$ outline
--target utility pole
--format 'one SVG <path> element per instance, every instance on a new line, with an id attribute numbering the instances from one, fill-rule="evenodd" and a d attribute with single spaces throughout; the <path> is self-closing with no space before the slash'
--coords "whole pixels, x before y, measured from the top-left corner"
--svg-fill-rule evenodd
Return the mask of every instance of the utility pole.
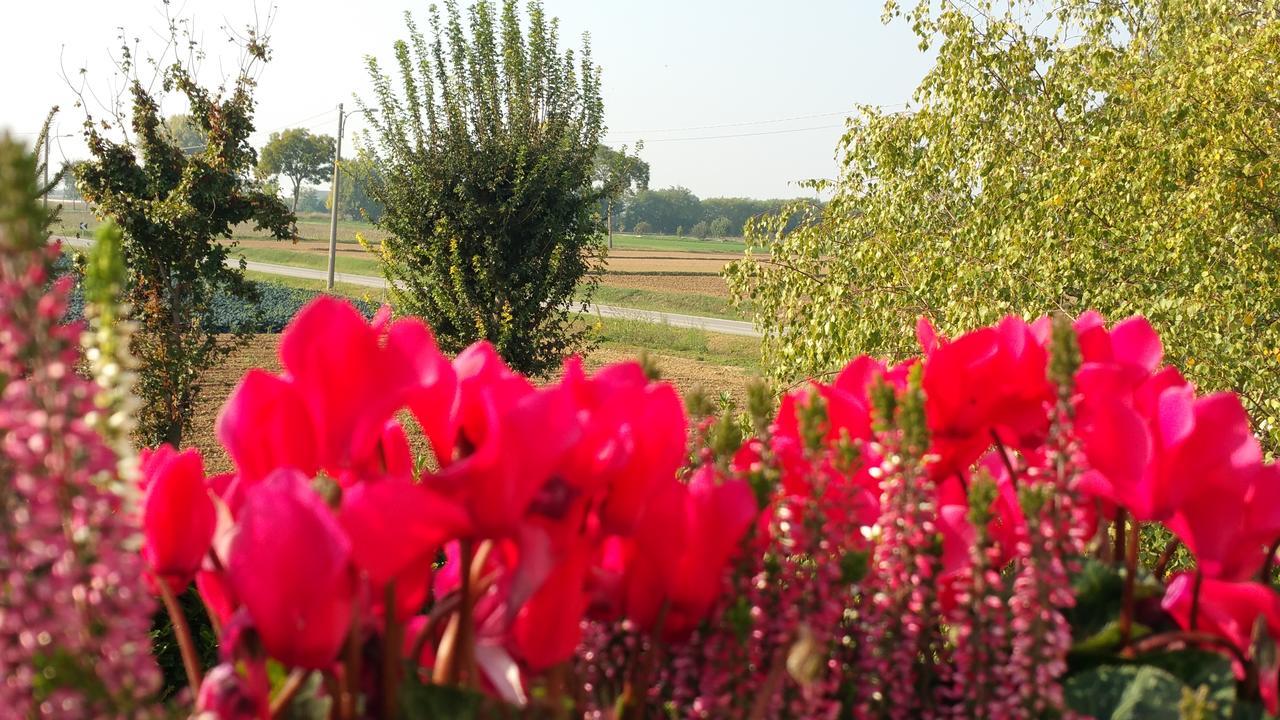
<path id="1" fill-rule="evenodd" d="M 47 211 L 48 205 L 48 194 L 50 190 L 49 185 L 49 162 L 50 138 L 46 135 L 44 146 L 44 182 L 43 209 Z"/>
<path id="2" fill-rule="evenodd" d="M 341 147 L 345 120 L 343 104 L 341 102 L 338 107 L 338 128 L 336 140 L 331 189 L 331 209 L 329 243 L 327 282 L 327 289 L 333 290 L 334 285 L 336 258 L 336 241 L 339 198 Z"/>

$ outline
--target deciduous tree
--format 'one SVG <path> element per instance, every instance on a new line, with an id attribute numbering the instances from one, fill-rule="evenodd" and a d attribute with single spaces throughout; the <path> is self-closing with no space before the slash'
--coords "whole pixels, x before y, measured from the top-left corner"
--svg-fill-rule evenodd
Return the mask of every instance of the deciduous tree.
<path id="1" fill-rule="evenodd" d="M 288 179 L 292 186 L 292 210 L 296 213 L 302 182 L 320 183 L 329 178 L 334 157 L 334 139 L 326 135 L 316 135 L 303 128 L 292 128 L 279 132 L 272 133 L 262 151 L 258 166 L 259 171 L 265 176 L 276 176 Z"/>
<path id="2" fill-rule="evenodd" d="M 251 177 L 258 158 L 248 139 L 253 131 L 253 91 L 257 69 L 268 60 L 266 38 L 250 30 L 244 46 L 246 61 L 226 91 L 212 92 L 196 82 L 190 64 L 180 61 L 159 67 L 159 86 L 164 92 L 176 91 L 191 105 L 190 119 L 208 141 L 202 151 L 184 151 L 160 113 L 160 99 L 148 89 L 151 84 L 138 77 L 133 52 L 126 46 L 119 61 L 128 83 L 128 99 L 106 118 L 85 117 L 84 133 L 92 157 L 78 171 L 80 191 L 99 213 L 114 219 L 124 232 L 123 252 L 128 270 L 127 297 L 139 326 L 133 341 L 133 353 L 142 363 L 138 390 L 143 399 L 138 428 L 144 442 L 179 444 L 192 419 L 195 403 L 201 391 L 203 371 L 218 364 L 237 345 L 237 339 L 217 336 L 203 323 L 216 290 L 249 300 L 253 288 L 245 282 L 242 269 L 227 266 L 234 244 L 228 243 L 234 227 L 248 222 L 282 240 L 294 235 L 293 215 L 277 196 L 265 192 Z M 185 47 L 190 39 L 171 24 L 173 46 Z"/>
<path id="3" fill-rule="evenodd" d="M 166 118 L 164 124 L 166 131 L 175 144 L 186 154 L 195 154 L 204 150 L 207 143 L 207 136 L 195 121 L 190 114 L 175 114 Z"/>
<path id="4" fill-rule="evenodd" d="M 1031 0 L 940 1 L 888 5 L 889 16 L 904 16 L 938 57 L 916 92 L 912 109 L 897 114 L 864 107 L 842 141 L 843 171 L 829 209 L 797 232 L 782 232 L 778 218 L 755 228 L 753 250 L 769 252 L 771 262 L 741 261 L 729 275 L 735 292 L 749 298 L 764 336 L 765 367 L 787 379 L 831 370 L 850 351 L 900 356 L 911 348 L 915 315 L 929 314 L 944 331 L 985 323 L 1010 312 L 1028 314 L 1052 307 L 1074 314 L 1092 306 L 1110 315 L 1145 314 L 1167 339 L 1168 357 L 1205 389 L 1238 391 L 1272 448 L 1280 448 L 1280 253 L 1280 101 L 1280 78 L 1275 61 L 1280 43 L 1280 4 L 1273 0 L 1068 0 L 1048 6 Z"/>
<path id="5" fill-rule="evenodd" d="M 353 158 L 343 160 L 340 166 L 342 180 L 339 187 L 340 205 L 340 215 L 349 219 L 376 222 L 380 220 L 384 211 L 382 204 L 370 194 L 370 188 L 380 170 L 366 152 L 360 152 Z M 332 190 L 323 200 L 325 209 L 332 208 Z"/>

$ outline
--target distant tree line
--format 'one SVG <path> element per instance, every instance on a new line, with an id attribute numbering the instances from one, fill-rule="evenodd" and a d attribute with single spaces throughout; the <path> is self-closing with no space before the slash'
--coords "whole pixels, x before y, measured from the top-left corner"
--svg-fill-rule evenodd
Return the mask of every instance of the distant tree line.
<path id="1" fill-rule="evenodd" d="M 793 201 L 781 199 L 761 199 L 726 197 L 701 199 L 686 188 L 677 186 L 658 190 L 643 189 L 628 195 L 621 213 L 615 213 L 615 229 L 628 232 L 685 235 L 697 237 L 740 237 L 747 222 L 757 216 L 777 213 Z M 820 205 L 818 200 L 808 200 L 812 205 Z"/>

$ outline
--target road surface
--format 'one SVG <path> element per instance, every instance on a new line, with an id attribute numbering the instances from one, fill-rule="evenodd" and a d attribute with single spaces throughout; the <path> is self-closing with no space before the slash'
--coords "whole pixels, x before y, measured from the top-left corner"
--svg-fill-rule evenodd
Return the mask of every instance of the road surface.
<path id="1" fill-rule="evenodd" d="M 596 304 L 588 305 L 590 313 L 601 317 L 629 319 L 731 335 L 754 337 L 760 336 L 751 323 L 724 319 Z M 327 270 L 299 267 L 273 263 L 246 261 L 246 270 L 279 276 L 322 281 L 327 280 Z M 380 277 L 358 274 L 335 272 L 335 282 L 382 289 L 387 287 L 386 279 Z M 70 246 L 85 248 L 91 246 L 91 240 L 61 236 L 53 236 L 53 240 L 60 240 Z M 228 265 L 238 265 L 238 259 L 228 258 Z"/>

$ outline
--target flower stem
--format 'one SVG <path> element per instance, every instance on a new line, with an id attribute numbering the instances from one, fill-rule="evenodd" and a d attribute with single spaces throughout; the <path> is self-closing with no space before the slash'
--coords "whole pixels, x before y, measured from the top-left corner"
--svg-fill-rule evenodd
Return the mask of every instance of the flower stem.
<path id="1" fill-rule="evenodd" d="M 1137 570 L 1140 525 L 1136 520 L 1128 524 L 1128 540 L 1126 548 L 1126 571 L 1124 580 L 1122 606 L 1122 614 L 1120 620 L 1120 639 L 1122 645 L 1128 644 L 1131 635 L 1134 609 L 1134 592 Z"/>
<path id="2" fill-rule="evenodd" d="M 1116 518 L 1114 522 L 1114 541 L 1112 562 L 1118 565 L 1126 558 L 1125 537 L 1127 514 L 1123 508 L 1117 508 L 1116 513 Z"/>
<path id="3" fill-rule="evenodd" d="M 771 700 L 781 686 L 786 668 L 787 645 L 783 643 L 776 648 L 767 675 L 748 715 L 748 720 L 763 720 L 768 713 Z"/>
<path id="4" fill-rule="evenodd" d="M 288 707 L 301 688 L 307 676 L 307 671 L 296 667 L 290 674 L 285 682 L 270 703 L 269 714 L 271 718 L 279 717 Z"/>
<path id="5" fill-rule="evenodd" d="M 471 567 L 473 555 L 473 548 L 470 540 L 461 540 L 460 545 L 460 582 L 459 621 L 453 677 L 451 679 L 454 684 L 470 685 L 476 681 L 472 670 L 474 655 L 474 605 Z"/>
<path id="6" fill-rule="evenodd" d="M 1188 629 L 1193 632 L 1196 630 L 1198 617 L 1201 588 L 1203 577 L 1201 569 L 1197 566 L 1194 576 L 1192 592 L 1192 603 L 1189 616 Z"/>
<path id="7" fill-rule="evenodd" d="M 398 692 L 401 664 L 400 659 L 403 628 L 396 618 L 396 606 L 395 581 L 387 583 L 384 595 L 384 610 L 386 621 L 383 644 L 382 691 L 382 716 L 384 720 L 394 720 L 398 715 Z"/>
<path id="8" fill-rule="evenodd" d="M 1155 570 L 1156 577 L 1163 583 L 1168 566 L 1171 561 L 1174 553 L 1181 543 L 1176 537 L 1168 542 L 1157 563 Z"/>
<path id="9" fill-rule="evenodd" d="M 360 620 L 362 616 L 361 604 L 358 599 L 353 608 L 353 612 L 346 649 L 345 664 L 343 670 L 343 693 L 340 699 L 341 717 L 345 720 L 355 720 L 357 707 L 359 691 L 361 656 Z"/>
<path id="10" fill-rule="evenodd" d="M 1018 482 L 1018 477 L 1014 466 L 1008 453 L 1006 448 L 995 429 L 990 429 L 990 434 L 1004 466 L 1009 473 L 1010 481 L 1016 488 Z"/>
<path id="11" fill-rule="evenodd" d="M 1280 539 L 1278 539 L 1269 546 L 1267 555 L 1262 569 L 1260 573 L 1260 582 L 1269 586 L 1273 585 L 1272 571 L 1275 569 L 1275 557 L 1277 552 L 1280 551 Z"/>
<path id="12" fill-rule="evenodd" d="M 201 665 L 198 658 L 187 620 L 183 611 L 166 580 L 153 573 L 156 586 L 160 589 L 161 597 L 172 624 L 179 647 L 181 656 L 189 685 L 193 693 L 198 693 L 202 682 L 201 673 Z"/>

